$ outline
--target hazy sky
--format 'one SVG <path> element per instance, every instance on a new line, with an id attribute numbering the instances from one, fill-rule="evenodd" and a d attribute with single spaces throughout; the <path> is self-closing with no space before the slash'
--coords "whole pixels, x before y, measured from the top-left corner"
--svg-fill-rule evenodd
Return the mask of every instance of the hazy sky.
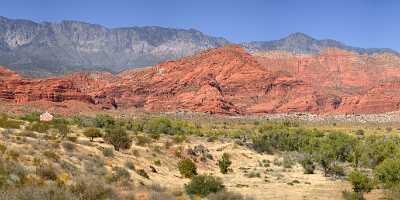
<path id="1" fill-rule="evenodd" d="M 303 32 L 318 39 L 327 38 L 335 39 L 354 46 L 365 47 L 387 47 L 400 51 L 400 1 L 392 0 L 250 0 L 147 0 L 140 1 L 135 0 L 1 0 L 0 15 L 11 18 L 22 18 L 37 21 L 60 21 L 64 19 L 85 21 L 111 27 L 142 26 L 154 25 L 179 28 L 194 28 L 211 35 L 224 37 L 233 42 L 279 39 L 293 32 Z"/>

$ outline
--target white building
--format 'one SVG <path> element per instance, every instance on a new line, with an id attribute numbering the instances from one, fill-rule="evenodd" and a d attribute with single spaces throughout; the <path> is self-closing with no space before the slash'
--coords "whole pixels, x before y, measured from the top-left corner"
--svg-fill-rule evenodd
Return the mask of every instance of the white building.
<path id="1" fill-rule="evenodd" d="M 40 116 L 40 121 L 47 122 L 52 121 L 54 117 L 48 112 L 44 112 L 46 113 L 42 113 Z"/>

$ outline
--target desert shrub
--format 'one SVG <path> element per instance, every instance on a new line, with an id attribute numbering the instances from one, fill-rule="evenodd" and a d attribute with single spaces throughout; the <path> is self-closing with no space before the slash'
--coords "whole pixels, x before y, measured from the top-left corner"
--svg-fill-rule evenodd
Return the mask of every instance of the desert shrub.
<path id="1" fill-rule="evenodd" d="M 60 157 L 59 156 L 59 155 L 52 150 L 47 150 L 43 152 L 43 155 L 50 159 L 52 159 L 56 161 L 58 161 Z"/>
<path id="2" fill-rule="evenodd" d="M 45 184 L 43 185 L 25 186 L 17 188 L 10 188 L 6 190 L 0 190 L 0 199 L 9 200 L 75 200 L 79 198 L 70 192 L 68 188 L 62 185 L 54 184 Z"/>
<path id="3" fill-rule="evenodd" d="M 80 127 L 95 127 L 96 125 L 96 120 L 94 118 L 83 116 L 75 116 L 73 117 L 72 118 L 72 123 L 73 123 L 79 126 Z"/>
<path id="4" fill-rule="evenodd" d="M 230 159 L 230 155 L 226 153 L 223 153 L 223 154 L 220 160 L 218 160 L 218 165 L 220 169 L 220 172 L 223 174 L 227 174 L 229 168 L 232 163 Z"/>
<path id="5" fill-rule="evenodd" d="M 207 199 L 210 200 L 250 200 L 250 198 L 247 198 L 238 193 L 228 191 L 224 190 L 223 190 L 216 193 L 212 193 L 207 196 Z"/>
<path id="6" fill-rule="evenodd" d="M 400 177 L 398 173 L 399 173 L 400 169 L 400 160 L 398 159 L 386 159 L 376 167 L 374 171 L 376 179 L 386 188 L 389 189 L 397 189 L 400 184 Z"/>
<path id="7" fill-rule="evenodd" d="M 329 174 L 339 178 L 344 177 L 345 175 L 344 167 L 336 163 L 337 164 L 334 164 L 331 166 L 329 170 Z"/>
<path id="8" fill-rule="evenodd" d="M 183 159 L 185 160 L 181 160 L 178 164 L 178 169 L 181 175 L 186 178 L 191 178 L 196 175 L 197 175 L 197 168 L 195 164 L 192 160 L 188 159 Z"/>
<path id="9" fill-rule="evenodd" d="M 75 176 L 79 174 L 80 173 L 78 168 L 73 164 L 70 163 L 70 162 L 63 160 L 60 161 L 60 166 L 63 167 L 61 168 L 67 171 L 71 174 Z M 41 165 L 40 161 L 39 163 L 35 165 L 37 166 Z"/>
<path id="10" fill-rule="evenodd" d="M 124 180 L 129 180 L 130 178 L 130 174 L 125 168 L 121 167 L 113 167 L 113 172 L 111 178 L 110 176 L 110 181 L 112 182 Z"/>
<path id="11" fill-rule="evenodd" d="M 65 141 L 61 143 L 61 146 L 67 151 L 74 151 L 76 147 L 76 144 L 69 141 Z"/>
<path id="12" fill-rule="evenodd" d="M 80 177 L 71 187 L 71 192 L 76 195 L 78 199 L 87 200 L 98 200 L 115 199 L 116 194 L 114 190 L 109 186 L 104 183 L 97 178 L 93 177 Z"/>
<path id="13" fill-rule="evenodd" d="M 294 164 L 295 166 L 295 161 L 293 157 L 289 154 L 287 153 L 283 155 L 282 164 L 284 168 L 292 168 L 293 166 Z"/>
<path id="14" fill-rule="evenodd" d="M 251 178 L 257 178 L 261 177 L 260 173 L 254 170 L 250 172 L 249 172 L 246 174 L 245 175 L 246 177 Z"/>
<path id="15" fill-rule="evenodd" d="M 24 130 L 19 133 L 17 134 L 20 136 L 33 138 L 37 138 L 37 134 L 31 131 L 25 130 Z"/>
<path id="16" fill-rule="evenodd" d="M 306 155 L 301 161 L 300 163 L 302 166 L 304 170 L 304 174 L 313 174 L 316 167 L 312 158 L 310 155 Z"/>
<path id="17" fill-rule="evenodd" d="M 77 142 L 78 138 L 77 136 L 73 136 L 69 135 L 68 137 L 67 135 L 67 140 L 74 143 Z"/>
<path id="18" fill-rule="evenodd" d="M 0 116 L 0 126 L 1 128 L 10 129 L 19 129 L 20 127 L 23 123 L 18 121 L 8 119 L 8 118 L 5 117 L 1 118 Z"/>
<path id="19" fill-rule="evenodd" d="M 136 173 L 141 176 L 147 179 L 150 179 L 149 175 L 147 173 L 144 169 L 138 169 L 140 170 L 136 170 Z"/>
<path id="20" fill-rule="evenodd" d="M 38 112 L 31 112 L 33 113 L 26 114 L 20 117 L 20 119 L 31 122 L 38 122 L 40 119 L 40 113 Z"/>
<path id="21" fill-rule="evenodd" d="M 57 123 L 53 125 L 53 129 L 54 127 L 58 132 L 62 139 L 63 138 L 67 137 L 67 136 L 71 131 L 67 124 L 61 123 Z"/>
<path id="22" fill-rule="evenodd" d="M 96 127 L 101 128 L 112 128 L 116 123 L 116 122 L 113 117 L 110 116 L 105 114 L 98 114 L 97 116 L 96 114 L 95 121 Z"/>
<path id="23" fill-rule="evenodd" d="M 275 151 L 295 151 L 304 152 L 313 151 L 314 147 L 317 146 L 318 140 L 324 136 L 322 133 L 316 130 L 310 131 L 301 129 L 297 129 L 293 131 L 289 130 L 288 128 L 280 127 L 263 126 L 258 129 L 259 134 L 252 138 L 255 150 L 261 152 L 265 152 L 271 154 Z"/>
<path id="24" fill-rule="evenodd" d="M 186 139 L 187 141 L 187 137 L 184 135 L 176 135 L 173 137 L 173 141 L 176 143 L 181 143 L 185 141 Z"/>
<path id="25" fill-rule="evenodd" d="M 48 123 L 40 122 L 34 122 L 32 123 L 28 126 L 26 128 L 27 130 L 34 131 L 41 133 L 46 133 L 50 128 L 49 124 Z"/>
<path id="26" fill-rule="evenodd" d="M 142 132 L 144 127 L 144 121 L 140 120 L 132 120 L 134 121 L 130 121 L 126 124 L 128 125 L 126 126 L 128 130 L 130 130 L 138 132 Z"/>
<path id="27" fill-rule="evenodd" d="M 348 179 L 351 183 L 353 188 L 355 200 L 363 200 L 364 198 L 364 193 L 368 193 L 369 192 L 373 189 L 374 185 L 372 179 L 369 178 L 368 175 L 365 174 L 359 171 L 353 171 L 348 175 Z"/>
<path id="28" fill-rule="evenodd" d="M 90 138 L 90 141 L 93 142 L 94 138 L 102 137 L 102 134 L 100 130 L 96 128 L 92 127 L 91 128 L 87 128 L 83 133 L 86 137 Z"/>
<path id="29" fill-rule="evenodd" d="M 159 166 L 161 166 L 161 161 L 159 160 L 155 160 L 154 163 L 154 165 Z"/>
<path id="30" fill-rule="evenodd" d="M 141 135 L 137 135 L 136 138 L 136 145 L 141 146 L 143 146 L 150 143 L 151 141 L 151 139 L 145 136 Z"/>
<path id="31" fill-rule="evenodd" d="M 151 134 L 172 134 L 172 121 L 165 117 L 155 117 L 157 118 L 152 118 L 146 122 L 143 128 L 144 131 Z"/>
<path id="32" fill-rule="evenodd" d="M 399 150 L 399 146 L 400 142 L 398 137 L 386 136 L 368 136 L 361 142 L 359 142 L 357 148 L 360 153 L 359 157 L 360 163 L 363 166 L 373 168 L 380 164 L 383 161 L 388 158 L 393 159 Z"/>
<path id="33" fill-rule="evenodd" d="M 103 176 L 107 174 L 107 170 L 104 166 L 104 163 L 102 163 L 102 164 L 98 162 L 89 161 L 85 160 L 87 161 L 83 161 L 83 166 L 86 173 L 101 176 Z"/>
<path id="34" fill-rule="evenodd" d="M 196 175 L 198 176 L 194 176 L 188 184 L 185 184 L 185 188 L 186 192 L 190 195 L 201 195 L 199 196 L 204 197 L 212 193 L 216 193 L 223 190 L 224 186 L 221 179 L 220 178 L 209 175 Z"/>
<path id="35" fill-rule="evenodd" d="M 132 141 L 125 129 L 121 127 L 117 127 L 109 129 L 108 130 L 107 128 L 106 133 L 104 136 L 104 140 L 108 143 L 114 146 L 115 150 L 119 151 L 121 149 L 126 149 L 130 148 Z"/>
<path id="36" fill-rule="evenodd" d="M 128 169 L 135 170 L 135 166 L 133 162 L 129 160 L 126 160 L 124 164 L 124 166 L 128 168 Z"/>
<path id="37" fill-rule="evenodd" d="M 56 181 L 57 179 L 57 172 L 55 168 L 51 165 L 50 164 L 46 165 L 43 165 L 36 167 L 36 175 L 37 175 L 45 180 L 49 180 Z"/>
<path id="38" fill-rule="evenodd" d="M 10 186 L 19 186 L 24 184 L 27 176 L 27 170 L 23 166 L 16 162 L 7 160 L 0 157 L 0 188 Z"/>
<path id="39" fill-rule="evenodd" d="M 18 160 L 18 158 L 19 158 L 21 154 L 19 150 L 14 148 L 8 148 L 6 152 L 6 158 L 13 160 Z"/>
<path id="40" fill-rule="evenodd" d="M 106 157 L 113 157 L 114 155 L 114 150 L 111 148 L 106 148 L 108 147 L 102 149 L 103 156 L 104 155 Z"/>
<path id="41" fill-rule="evenodd" d="M 0 144 L 0 153 L 3 154 L 6 152 L 7 148 L 7 146 L 5 144 L 1 143 Z"/>

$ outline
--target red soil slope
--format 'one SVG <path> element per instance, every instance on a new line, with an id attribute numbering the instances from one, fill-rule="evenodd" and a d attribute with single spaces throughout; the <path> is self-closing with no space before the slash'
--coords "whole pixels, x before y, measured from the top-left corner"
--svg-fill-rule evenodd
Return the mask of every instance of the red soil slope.
<path id="1" fill-rule="evenodd" d="M 114 76 L 108 73 L 77 73 L 62 77 L 43 79 L 25 79 L 6 69 L 0 67 L 0 99 L 17 104 L 39 101 L 49 102 L 49 107 L 55 102 L 82 102 L 92 105 L 98 109 L 120 109 L 135 108 L 153 112 L 161 112 L 183 110 L 222 114 L 242 114 L 292 112 L 334 113 L 373 113 L 399 110 L 400 100 L 400 59 L 397 55 L 383 54 L 370 56 L 356 54 L 337 49 L 329 49 L 319 55 L 295 55 L 283 52 L 270 52 L 251 55 L 238 46 L 227 46 L 222 48 L 208 50 L 196 55 L 175 61 L 165 62 L 148 69 L 126 71 Z"/>

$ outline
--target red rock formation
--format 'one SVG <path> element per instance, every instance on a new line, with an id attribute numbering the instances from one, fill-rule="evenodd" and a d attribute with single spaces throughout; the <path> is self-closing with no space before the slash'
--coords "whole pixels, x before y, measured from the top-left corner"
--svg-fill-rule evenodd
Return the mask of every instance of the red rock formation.
<path id="1" fill-rule="evenodd" d="M 9 70 L 0 67 L 0 99 L 18 104 L 37 101 L 54 102 L 62 102 L 68 106 L 68 102 L 83 102 L 97 109 L 120 109 L 135 108 L 153 112 L 177 111 L 182 109 L 200 112 L 223 114 L 239 114 L 295 112 L 332 113 L 373 113 L 399 110 L 400 100 L 400 60 L 399 56 L 388 54 L 370 55 L 361 55 L 337 49 L 328 49 L 319 55 L 295 55 L 283 52 L 272 52 L 250 55 L 238 46 L 227 46 L 222 48 L 208 50 L 196 55 L 175 61 L 168 61 L 147 69 L 126 71 L 114 76 L 108 73 L 77 73 L 62 77 L 43 79 L 26 79 L 21 77 Z"/>

